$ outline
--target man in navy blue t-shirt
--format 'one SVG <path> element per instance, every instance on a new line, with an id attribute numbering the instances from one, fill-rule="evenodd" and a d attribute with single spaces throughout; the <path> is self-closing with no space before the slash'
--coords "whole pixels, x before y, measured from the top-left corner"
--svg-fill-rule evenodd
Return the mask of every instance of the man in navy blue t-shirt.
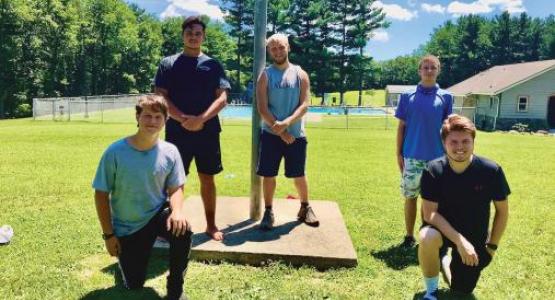
<path id="1" fill-rule="evenodd" d="M 468 118 L 457 115 L 450 115 L 442 127 L 441 136 L 446 154 L 440 158 L 429 162 L 427 168 L 423 173 L 421 181 L 422 209 L 424 224 L 420 231 L 420 243 L 418 249 L 419 261 L 424 277 L 426 292 L 424 299 L 436 300 L 438 287 L 440 264 L 440 256 L 446 253 L 447 248 L 452 248 L 451 256 L 445 255 L 442 263 L 445 277 L 452 290 L 463 293 L 471 293 L 476 286 L 482 270 L 491 262 L 506 227 L 508 216 L 508 197 L 510 190 L 502 168 L 495 162 L 473 154 L 476 128 Z M 490 215 L 490 206 L 493 201 L 495 212 L 490 233 L 488 234 Z"/>
<path id="2" fill-rule="evenodd" d="M 200 49 L 205 39 L 205 24 L 197 15 L 185 19 L 182 25 L 182 34 L 184 46 L 183 52 L 164 58 L 160 64 L 155 79 L 155 93 L 166 97 L 170 110 L 170 117 L 166 126 L 166 140 L 176 145 L 181 155 L 186 173 L 188 174 L 190 164 L 194 157 L 200 182 L 200 191 L 204 206 L 207 224 L 206 233 L 215 240 L 223 240 L 223 234 L 215 224 L 216 192 L 214 176 L 223 170 L 221 159 L 221 154 L 219 136 L 221 129 L 218 117 L 218 113 L 225 107 L 227 99 L 227 90 L 231 88 L 223 68 L 218 61 L 204 54 Z"/>

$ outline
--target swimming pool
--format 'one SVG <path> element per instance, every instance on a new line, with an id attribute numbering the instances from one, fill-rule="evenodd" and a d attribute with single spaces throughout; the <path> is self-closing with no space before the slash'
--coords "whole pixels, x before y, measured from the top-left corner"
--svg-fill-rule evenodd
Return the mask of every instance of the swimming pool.
<path id="1" fill-rule="evenodd" d="M 337 107 L 315 106 L 310 106 L 308 110 L 309 113 L 325 115 L 350 115 L 373 116 L 384 116 L 387 115 L 386 108 L 364 107 Z M 243 105 L 239 106 L 235 105 L 228 105 L 219 113 L 220 117 L 227 118 L 250 118 L 252 115 L 252 107 Z"/>

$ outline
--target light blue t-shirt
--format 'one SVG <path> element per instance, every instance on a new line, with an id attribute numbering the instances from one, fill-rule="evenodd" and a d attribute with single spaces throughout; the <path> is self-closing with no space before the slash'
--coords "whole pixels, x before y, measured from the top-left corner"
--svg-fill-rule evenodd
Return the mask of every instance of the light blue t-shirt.
<path id="1" fill-rule="evenodd" d="M 115 235 L 119 237 L 129 235 L 144 227 L 160 209 L 167 200 L 167 189 L 184 185 L 186 178 L 180 154 L 174 145 L 164 141 L 160 141 L 150 149 L 143 152 L 133 148 L 128 142 L 126 137 L 113 143 L 104 153 L 100 161 L 92 186 L 96 190 L 110 193 L 110 203 L 112 218 L 112 223 Z"/>
<path id="2" fill-rule="evenodd" d="M 270 112 L 278 121 L 282 121 L 293 114 L 300 104 L 300 67 L 296 65 L 290 64 L 288 68 L 284 70 L 281 70 L 272 65 L 265 69 L 268 79 L 268 85 L 267 89 L 268 95 L 268 108 Z M 304 137 L 304 122 L 302 118 L 301 119 L 293 123 L 287 128 L 287 132 L 294 136 L 296 138 Z M 263 130 L 269 133 L 274 134 L 270 127 L 266 123 L 262 121 L 261 126 Z"/>
<path id="3" fill-rule="evenodd" d="M 452 111 L 453 101 L 453 97 L 448 91 L 440 89 L 438 85 L 427 88 L 419 84 L 415 91 L 401 94 L 400 100 L 395 115 L 399 119 L 404 121 L 406 126 L 402 151 L 403 157 L 428 161 L 442 156 L 444 153 L 440 132 L 443 122 Z"/>

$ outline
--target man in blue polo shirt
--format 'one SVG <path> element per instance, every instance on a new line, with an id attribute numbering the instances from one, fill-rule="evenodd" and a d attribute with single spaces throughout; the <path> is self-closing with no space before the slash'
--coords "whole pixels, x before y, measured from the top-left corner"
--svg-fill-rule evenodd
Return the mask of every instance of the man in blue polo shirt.
<path id="1" fill-rule="evenodd" d="M 160 64 L 155 79 L 155 93 L 165 97 L 168 102 L 170 115 L 166 128 L 166 140 L 176 145 L 180 152 L 187 175 L 191 162 L 194 158 L 200 182 L 200 191 L 204 206 L 207 225 L 206 232 L 210 237 L 216 240 L 223 240 L 223 234 L 218 228 L 215 221 L 216 201 L 216 188 L 214 180 L 214 176 L 223 170 L 221 159 L 220 141 L 219 137 L 221 129 L 218 117 L 218 113 L 225 107 L 227 99 L 227 91 L 230 87 L 223 68 L 218 61 L 202 53 L 201 46 L 205 39 L 205 24 L 197 15 L 185 19 L 182 25 L 182 35 L 184 46 L 183 52 L 164 58 Z"/>
<path id="2" fill-rule="evenodd" d="M 420 179 L 427 162 L 443 155 L 443 148 L 440 136 L 440 130 L 443 122 L 452 111 L 453 99 L 452 95 L 444 90 L 440 89 L 436 81 L 440 71 L 440 62 L 438 58 L 432 55 L 426 55 L 420 60 L 418 72 L 421 80 L 414 92 L 402 93 L 395 115 L 399 120 L 397 135 L 397 157 L 398 165 L 402 175 L 401 184 L 402 193 L 405 199 L 404 210 L 406 235 L 401 246 L 411 247 L 416 243 L 413 235 L 416 218 L 417 204 L 420 188 Z"/>

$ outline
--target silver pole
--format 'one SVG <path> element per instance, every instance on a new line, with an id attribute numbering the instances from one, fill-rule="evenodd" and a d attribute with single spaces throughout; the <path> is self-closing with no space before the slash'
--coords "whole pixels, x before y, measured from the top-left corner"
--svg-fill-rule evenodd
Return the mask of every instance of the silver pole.
<path id="1" fill-rule="evenodd" d="M 252 136 L 251 159 L 251 183 L 250 206 L 250 218 L 253 220 L 259 220 L 261 216 L 261 179 L 256 173 L 256 167 L 258 159 L 258 153 L 260 129 L 260 117 L 257 110 L 256 89 L 256 85 L 258 77 L 265 67 L 266 57 L 266 51 L 265 47 L 267 20 L 267 0 L 256 0 L 255 7 L 255 13 L 254 48 L 254 61 L 253 72 L 254 94 L 252 106 Z"/>

